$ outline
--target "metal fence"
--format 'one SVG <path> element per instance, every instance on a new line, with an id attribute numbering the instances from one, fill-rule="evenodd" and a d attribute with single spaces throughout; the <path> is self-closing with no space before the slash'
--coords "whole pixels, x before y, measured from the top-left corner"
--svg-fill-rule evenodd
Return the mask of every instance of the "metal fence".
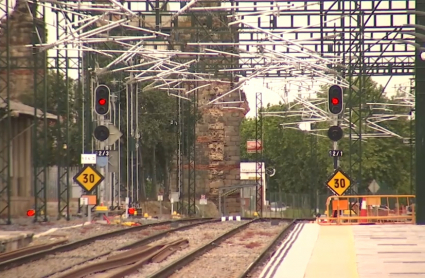
<path id="1" fill-rule="evenodd" d="M 317 194 L 295 194 L 287 193 L 271 192 L 267 192 L 266 197 L 266 202 L 263 208 L 263 217 L 274 217 L 295 218 L 299 218 L 312 217 L 319 213 L 323 213 L 326 208 L 326 200 L 329 195 L 325 194 L 321 195 Z"/>
<path id="2" fill-rule="evenodd" d="M 277 192 L 267 192 L 263 201 L 263 206 L 262 217 L 290 218 L 301 218 L 312 217 L 318 213 L 323 213 L 326 207 L 326 200 L 329 195 L 307 194 L 297 194 Z M 242 209 L 242 215 L 247 217 L 255 215 L 256 207 L 256 192 L 255 188 L 243 188 L 241 205 Z"/>

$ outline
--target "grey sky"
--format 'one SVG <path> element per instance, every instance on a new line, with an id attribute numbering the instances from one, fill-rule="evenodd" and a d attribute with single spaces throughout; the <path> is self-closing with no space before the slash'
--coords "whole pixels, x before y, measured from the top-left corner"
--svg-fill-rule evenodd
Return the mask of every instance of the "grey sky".
<path id="1" fill-rule="evenodd" d="M 281 90 L 282 84 L 273 86 L 270 84 L 276 80 L 262 79 L 263 78 L 251 81 L 244 87 L 251 109 L 248 116 L 255 116 L 255 93 L 259 91 L 263 92 L 263 104 L 267 106 L 267 103 L 276 104 L 282 99 L 283 95 Z M 49 37 L 47 42 L 51 43 L 56 40 L 56 27 L 57 23 L 55 17 L 52 12 L 47 12 L 46 19 Z M 390 95 L 395 92 L 394 87 L 395 85 L 408 83 L 411 76 L 393 76 L 387 88 L 386 93 Z M 415 6 L 415 1 L 392 1 L 392 8 L 399 9 L 405 9 L 407 2 L 407 7 L 411 8 Z M 301 93 L 308 97 L 308 93 L 303 89 L 300 90 L 292 86 L 289 90 L 289 100 L 295 95 Z M 286 25 L 289 17 L 284 15 L 284 9 L 282 9 L 281 15 L 278 19 L 278 25 L 282 26 Z M 396 25 L 402 25 L 406 23 L 406 15 L 401 14 L 395 17 Z M 307 26 L 307 17 L 297 16 L 297 26 Z M 390 77 L 373 77 L 372 79 L 380 84 L 385 85 Z M 146 4 L 142 2 L 132 5 L 133 10 L 143 10 Z M 379 17 L 379 24 L 388 24 L 390 19 L 383 15 Z M 338 28 L 338 16 L 329 16 L 326 20 L 331 20 Z M 179 10 L 179 4 L 177 3 L 169 3 L 169 10 Z M 319 17 L 311 17 L 310 26 L 318 23 Z M 367 8 L 374 1 L 361 1 L 363 7 Z M 261 19 L 262 24 L 266 24 L 269 20 L 269 16 L 262 16 Z M 381 1 L 380 8 L 388 8 L 388 1 Z M 246 20 L 251 23 L 256 23 L 258 18 L 252 17 Z M 265 6 L 270 5 L 270 2 L 259 2 L 257 6 Z M 69 51 L 69 56 L 77 56 L 77 51 Z M 344 5 L 353 5 L 353 1 L 345 1 Z M 303 5 L 303 1 L 296 1 L 294 5 Z M 73 78 L 77 77 L 77 72 L 70 72 Z M 10 0 L 11 7 L 15 6 L 15 0 Z M 290 40 L 294 34 L 285 34 Z M 279 5 L 282 6 L 287 5 L 287 2 L 280 2 Z M 273 87 L 273 90 L 266 89 L 267 85 L 262 85 L 269 83 L 268 87 Z M 65 22 L 61 22 L 60 27 L 65 28 Z M 56 55 L 56 51 L 50 51 L 51 56 Z M 414 21 L 414 15 L 410 15 L 410 19 Z M 248 7 L 253 5 L 245 3 L 244 6 Z M 266 38 L 260 35 L 258 39 Z M 230 2 L 225 4 L 230 6 Z M 330 4 L 325 2 L 325 6 Z M 253 47 L 251 51 L 256 51 Z M 301 35 L 299 38 L 304 39 Z"/>

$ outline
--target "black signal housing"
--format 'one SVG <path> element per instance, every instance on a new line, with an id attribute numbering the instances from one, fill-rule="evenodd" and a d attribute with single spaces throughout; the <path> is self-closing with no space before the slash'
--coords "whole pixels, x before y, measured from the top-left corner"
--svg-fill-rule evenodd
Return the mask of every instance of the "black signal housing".
<path id="1" fill-rule="evenodd" d="M 94 111 L 99 115 L 105 115 L 109 113 L 110 109 L 110 90 L 108 86 L 104 85 L 100 85 L 95 88 L 95 93 L 94 91 L 95 96 Z"/>
<path id="2" fill-rule="evenodd" d="M 343 88 L 338 85 L 334 85 L 329 88 L 328 95 L 328 106 L 329 112 L 335 115 L 341 114 L 343 111 Z"/>

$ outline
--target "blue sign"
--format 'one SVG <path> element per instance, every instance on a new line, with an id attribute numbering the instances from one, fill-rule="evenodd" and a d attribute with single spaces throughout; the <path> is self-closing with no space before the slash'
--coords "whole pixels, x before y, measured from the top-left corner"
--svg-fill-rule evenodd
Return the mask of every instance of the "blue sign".
<path id="1" fill-rule="evenodd" d="M 102 157 L 98 156 L 96 160 L 96 165 L 100 167 L 104 167 L 107 166 L 108 162 L 108 157 L 104 156 Z"/>

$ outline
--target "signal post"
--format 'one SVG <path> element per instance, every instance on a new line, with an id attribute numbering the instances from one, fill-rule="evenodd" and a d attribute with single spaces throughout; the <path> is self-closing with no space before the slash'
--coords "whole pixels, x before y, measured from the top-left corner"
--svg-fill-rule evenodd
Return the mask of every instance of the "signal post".
<path id="1" fill-rule="evenodd" d="M 343 92 L 342 88 L 338 85 L 334 85 L 329 88 L 328 95 L 328 109 L 331 115 L 333 126 L 329 127 L 328 134 L 329 139 L 333 141 L 333 149 L 329 151 L 329 156 L 333 157 L 334 165 L 334 170 L 338 169 L 339 165 L 339 157 L 342 156 L 342 151 L 338 150 L 338 141 L 342 139 L 343 135 L 343 131 L 339 125 L 339 116 L 343 111 Z"/>
<path id="2" fill-rule="evenodd" d="M 105 142 L 109 137 L 109 130 L 107 126 L 105 126 L 105 115 L 109 114 L 110 110 L 110 90 L 108 86 L 104 85 L 100 85 L 95 88 L 94 96 L 95 100 L 94 105 L 94 109 L 98 117 L 98 126 L 94 130 L 94 136 L 99 142 L 99 150 L 107 150 Z M 106 197 L 106 192 L 109 182 L 109 176 L 104 167 L 100 168 L 100 172 L 105 178 L 104 182 L 100 186 L 100 203 L 104 204 Z"/>
<path id="3" fill-rule="evenodd" d="M 333 164 L 334 172 L 326 182 L 326 186 L 332 191 L 334 195 L 341 196 L 344 194 L 351 185 L 351 179 L 340 169 L 339 158 L 343 156 L 343 151 L 338 149 L 338 141 L 343 138 L 343 131 L 340 126 L 339 117 L 343 112 L 344 108 L 343 95 L 343 89 L 338 85 L 334 85 L 329 88 L 328 95 L 328 108 L 332 122 L 332 126 L 328 130 L 328 138 L 333 142 L 333 146 L 332 150 L 329 150 L 329 156 L 333 158 Z M 349 208 L 339 202 L 338 198 L 336 198 L 336 203 L 332 205 L 333 207 L 333 215 L 335 218 L 338 210 L 340 213 L 344 210 Z"/>
<path id="4" fill-rule="evenodd" d="M 110 97 L 111 93 L 109 87 L 105 85 L 99 85 L 94 90 L 94 101 L 93 110 L 98 115 L 97 122 L 97 126 L 94 130 L 93 135 L 97 142 L 98 148 L 94 154 L 82 154 L 82 164 L 95 164 L 100 168 L 98 172 L 93 166 L 86 166 L 74 177 L 74 181 L 89 193 L 93 191 L 98 186 L 100 186 L 100 202 L 103 203 L 107 201 L 108 205 L 112 205 L 110 201 L 112 197 L 112 194 L 106 201 L 106 191 L 111 192 L 110 185 L 111 187 L 109 170 L 110 156 L 109 146 L 114 145 L 123 134 L 109 121 L 104 118 L 111 112 Z M 88 159 L 90 160 L 89 162 L 83 161 Z"/>

